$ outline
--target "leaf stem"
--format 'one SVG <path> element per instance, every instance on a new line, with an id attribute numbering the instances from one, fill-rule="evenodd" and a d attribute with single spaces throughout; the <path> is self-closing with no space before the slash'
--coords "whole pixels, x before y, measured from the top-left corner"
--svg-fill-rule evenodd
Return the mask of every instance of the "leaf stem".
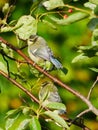
<path id="1" fill-rule="evenodd" d="M 65 7 L 71 8 L 76 10 L 79 11 L 86 13 L 90 15 L 91 13 L 91 12 L 77 7 L 71 5 L 65 4 Z"/>

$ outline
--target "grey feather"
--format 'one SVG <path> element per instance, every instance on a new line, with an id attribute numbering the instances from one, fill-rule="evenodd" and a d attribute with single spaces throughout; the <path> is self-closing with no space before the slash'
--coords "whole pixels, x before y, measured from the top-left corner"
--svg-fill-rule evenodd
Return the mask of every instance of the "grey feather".
<path id="1" fill-rule="evenodd" d="M 41 58 L 52 63 L 57 69 L 63 68 L 62 64 L 53 56 L 53 52 L 51 50 L 48 46 L 47 43 L 42 37 L 35 35 L 34 36 L 32 35 L 29 40 L 30 43 L 31 41 L 31 44 L 28 44 L 28 52 L 30 53 L 37 58 Z M 31 58 L 32 60 L 32 57 L 30 54 Z"/>

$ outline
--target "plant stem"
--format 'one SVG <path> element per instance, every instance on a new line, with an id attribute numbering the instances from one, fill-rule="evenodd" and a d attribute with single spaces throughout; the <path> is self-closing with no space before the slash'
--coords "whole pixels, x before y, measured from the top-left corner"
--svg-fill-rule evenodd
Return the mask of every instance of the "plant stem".
<path id="1" fill-rule="evenodd" d="M 71 5 L 65 4 L 65 7 L 71 8 L 76 10 L 79 11 L 86 13 L 90 15 L 91 13 L 91 12 L 77 7 Z"/>

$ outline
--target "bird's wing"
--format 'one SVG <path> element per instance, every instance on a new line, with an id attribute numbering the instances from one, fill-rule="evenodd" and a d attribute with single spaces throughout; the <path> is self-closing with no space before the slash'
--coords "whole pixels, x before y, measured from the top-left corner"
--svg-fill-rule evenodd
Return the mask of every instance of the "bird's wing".
<path id="1" fill-rule="evenodd" d="M 36 47 L 38 46 L 32 46 L 31 51 L 32 54 L 45 60 L 51 61 L 50 60 L 51 55 L 52 57 L 52 53 L 49 47 L 48 49 L 48 46 L 42 46 Z"/>

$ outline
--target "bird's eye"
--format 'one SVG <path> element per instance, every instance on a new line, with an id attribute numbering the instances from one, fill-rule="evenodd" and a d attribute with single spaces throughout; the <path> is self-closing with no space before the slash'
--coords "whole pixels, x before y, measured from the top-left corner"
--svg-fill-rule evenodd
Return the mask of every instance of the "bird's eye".
<path id="1" fill-rule="evenodd" d="M 29 41 L 32 42 L 36 42 L 36 41 L 38 37 L 37 36 L 33 37 L 35 36 L 30 36 Z"/>
<path id="2" fill-rule="evenodd" d="M 31 42 L 35 41 L 33 39 L 29 39 L 30 43 Z"/>

